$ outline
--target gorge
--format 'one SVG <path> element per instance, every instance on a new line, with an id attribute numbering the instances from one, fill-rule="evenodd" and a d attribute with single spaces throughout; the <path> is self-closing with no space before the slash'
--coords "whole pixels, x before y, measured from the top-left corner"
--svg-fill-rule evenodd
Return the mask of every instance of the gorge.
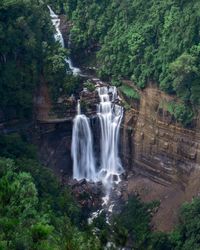
<path id="1" fill-rule="evenodd" d="M 0 177 L 0 249 L 5 250 L 131 250 L 200 250 L 200 112 L 200 45 L 199 18 L 200 4 L 198 0 L 187 1 L 179 0 L 160 1 L 156 0 L 103 0 L 99 1 L 67 0 L 46 0 L 42 1 L 22 0 L 3 0 L 0 6 Z"/>
<path id="2" fill-rule="evenodd" d="M 104 151 L 99 150 L 98 154 L 101 154 L 101 160 L 98 160 L 98 167 L 96 166 L 93 147 L 90 147 L 89 154 L 85 154 L 89 145 L 84 143 L 85 148 L 82 152 L 85 159 L 79 163 L 83 170 L 85 165 L 89 166 L 87 171 L 81 173 L 77 172 L 78 164 L 76 164 L 74 177 L 78 179 L 85 178 L 91 180 L 96 181 L 101 179 L 101 173 L 103 173 L 103 179 L 107 182 L 111 173 L 115 176 L 122 172 L 121 164 L 116 147 L 117 143 L 117 137 L 115 138 L 119 132 L 119 126 L 122 119 L 120 131 L 120 154 L 123 165 L 128 173 L 134 173 L 135 177 L 130 177 L 127 188 L 130 193 L 138 192 L 144 200 L 161 199 L 164 206 L 170 206 L 167 217 L 160 219 L 165 211 L 161 207 L 155 218 L 154 227 L 163 230 L 170 230 L 176 222 L 176 212 L 181 203 L 185 200 L 189 200 L 194 196 L 198 194 L 199 185 L 197 180 L 199 175 L 198 171 L 199 157 L 199 141 L 198 133 L 192 130 L 183 129 L 177 124 L 173 124 L 173 119 L 171 114 L 166 110 L 164 105 L 174 101 L 172 97 L 166 95 L 160 91 L 152 83 L 141 95 L 140 101 L 132 101 L 126 97 L 123 93 L 120 93 L 121 98 L 131 106 L 131 109 L 125 110 L 123 120 L 122 117 L 122 110 L 116 105 L 118 114 L 116 118 L 117 130 L 108 129 L 108 121 L 111 125 L 111 113 L 109 118 L 104 116 L 97 109 L 97 114 L 100 121 L 102 147 Z M 99 105 L 98 109 L 107 111 L 111 109 L 110 103 L 106 102 Z M 84 117 L 85 122 L 87 122 L 86 128 L 89 144 L 92 144 L 91 133 L 89 127 L 88 120 Z M 101 87 L 98 91 L 99 95 L 102 88 L 102 95 L 106 91 L 107 87 Z M 101 102 L 106 101 L 107 96 L 100 96 Z M 112 94 L 115 100 L 115 88 L 112 87 Z M 192 187 L 190 187 L 190 177 L 194 182 Z M 97 106 L 98 98 L 95 94 L 96 104 L 91 105 Z M 75 152 L 73 157 L 78 161 L 79 160 Z M 93 128 L 96 134 L 98 125 L 96 124 L 96 128 Z M 156 196 L 155 192 L 156 189 L 160 190 Z M 106 137 L 110 137 L 108 144 Z M 194 134 L 193 139 L 189 135 Z M 114 172 L 112 166 L 116 166 Z M 94 81 L 94 85 L 99 83 Z M 89 165 L 84 163 L 89 161 Z M 173 199 L 172 194 L 176 194 Z M 131 83 L 126 82 L 127 86 Z M 106 172 L 107 167 L 110 171 Z M 142 178 L 144 183 L 141 183 Z M 82 98 L 84 99 L 84 93 Z"/>

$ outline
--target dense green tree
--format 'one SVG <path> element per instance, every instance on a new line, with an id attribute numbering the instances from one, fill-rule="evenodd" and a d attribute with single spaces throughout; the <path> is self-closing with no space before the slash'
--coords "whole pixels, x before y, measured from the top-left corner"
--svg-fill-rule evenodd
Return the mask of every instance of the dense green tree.
<path id="1" fill-rule="evenodd" d="M 80 60 L 85 60 L 94 50 L 97 55 L 96 63 L 98 67 L 98 73 L 102 78 L 113 79 L 127 78 L 132 80 L 134 84 L 143 89 L 150 81 L 156 82 L 161 89 L 171 94 L 176 94 L 182 101 L 184 106 L 189 106 L 193 117 L 184 117 L 183 124 L 188 126 L 194 116 L 199 105 L 200 83 L 199 45 L 200 37 L 199 29 L 200 21 L 199 11 L 200 9 L 200 4 L 198 0 L 187 1 L 177 0 L 169 0 L 165 1 L 153 0 L 148 1 L 140 0 L 135 0 L 131 1 L 127 0 L 118 1 L 114 0 L 109 1 L 105 0 L 99 1 L 95 0 L 85 1 L 79 0 L 75 1 L 67 0 L 62 0 L 66 4 L 65 11 L 73 24 L 71 31 L 72 54 L 77 55 Z"/>
<path id="2" fill-rule="evenodd" d="M 68 85 L 68 81 L 71 85 L 71 73 L 68 66 L 65 61 L 68 52 L 60 46 L 59 42 L 55 42 L 53 34 L 54 30 L 47 6 L 47 1 L 19 0 L 15 0 L 11 1 L 7 0 L 3 0 L 0 4 L 0 91 L 0 111 L 3 115 L 4 120 L 31 118 L 32 116 L 34 95 L 36 92 L 37 87 L 45 82 L 49 85 L 54 101 L 56 101 L 59 95 L 66 94 L 72 94 L 67 92 L 67 88 L 63 89 L 63 85 Z M 59 6 L 62 10 L 62 1 L 60 1 Z"/>
<path id="3" fill-rule="evenodd" d="M 91 232 L 82 232 L 80 225 L 80 212 L 68 189 L 62 186 L 55 176 L 51 172 L 32 160 L 19 160 L 15 163 L 12 159 L 0 158 L 0 234 L 0 249 L 9 250 L 67 250 L 65 249 L 76 250 L 80 249 L 84 250 L 91 249 L 98 250 L 100 246 L 99 240 L 92 235 Z"/>

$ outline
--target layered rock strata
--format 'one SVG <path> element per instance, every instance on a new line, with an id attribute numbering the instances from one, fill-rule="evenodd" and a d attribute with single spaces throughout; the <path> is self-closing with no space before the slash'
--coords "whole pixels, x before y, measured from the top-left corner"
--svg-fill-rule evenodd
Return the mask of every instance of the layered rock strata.
<path id="1" fill-rule="evenodd" d="M 189 176 L 192 170 L 200 168 L 200 134 L 198 128 L 198 122 L 195 129 L 185 129 L 178 124 L 173 123 L 173 119 L 169 113 L 161 107 L 161 103 L 167 103 L 172 102 L 173 98 L 163 93 L 155 87 L 147 87 L 141 94 L 139 109 L 133 105 L 125 114 L 121 138 L 123 146 L 121 152 L 124 164 L 128 166 L 129 169 L 142 173 L 157 182 L 161 182 L 167 185 L 171 183 L 179 183 L 184 186 L 187 182 Z"/>

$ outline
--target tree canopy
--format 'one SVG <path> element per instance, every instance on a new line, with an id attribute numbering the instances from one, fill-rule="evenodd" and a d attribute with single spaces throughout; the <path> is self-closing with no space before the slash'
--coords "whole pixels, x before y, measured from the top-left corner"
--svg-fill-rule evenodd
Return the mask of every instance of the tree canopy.
<path id="1" fill-rule="evenodd" d="M 47 1 L 21 0 L 2 0 L 0 4 L 0 91 L 0 110 L 3 114 L 4 120 L 31 118 L 33 109 L 33 100 L 36 89 L 39 85 L 45 82 L 49 85 L 54 101 L 59 96 L 61 88 L 72 82 L 70 74 L 66 75 L 66 71 L 69 71 L 68 65 L 64 62 L 67 55 L 67 51 L 61 47 L 59 43 L 54 41 L 54 28 L 52 24 L 47 6 Z"/>
<path id="2" fill-rule="evenodd" d="M 124 78 L 131 79 L 137 87 L 144 88 L 150 81 L 155 83 L 163 90 L 170 94 L 176 94 L 184 106 L 190 108 L 191 113 L 195 114 L 195 110 L 199 107 L 200 97 L 200 69 L 199 58 L 200 35 L 199 31 L 200 19 L 200 2 L 197 0 L 188 1 L 178 0 L 152 0 L 148 1 L 142 0 L 124 0 L 120 1 L 112 0 L 111 1 L 105 0 L 100 1 L 96 0 L 85 1 L 79 0 L 74 1 L 68 0 L 63 0 L 63 5 L 68 16 L 71 20 L 73 24 L 71 31 L 72 54 L 82 55 L 82 58 L 86 58 L 90 53 L 95 51 L 97 55 L 96 63 L 98 67 L 99 76 L 103 78 L 118 79 Z M 190 123 L 191 119 L 187 119 L 184 124 Z M 59 9 L 55 2 L 54 6 Z"/>

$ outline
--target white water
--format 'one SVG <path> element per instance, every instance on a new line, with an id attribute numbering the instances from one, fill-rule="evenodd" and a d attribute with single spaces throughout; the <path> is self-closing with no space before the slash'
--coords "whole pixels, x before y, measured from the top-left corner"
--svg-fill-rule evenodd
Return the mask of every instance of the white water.
<path id="1" fill-rule="evenodd" d="M 99 119 L 100 125 L 100 165 L 98 168 L 95 164 L 93 149 L 92 134 L 89 124 L 88 120 L 85 115 L 80 114 L 80 104 L 78 101 L 77 114 L 74 120 L 72 140 L 72 155 L 74 164 L 73 165 L 73 177 L 79 180 L 84 178 L 93 181 L 102 181 L 107 191 L 107 195 L 104 202 L 105 204 L 109 199 L 109 191 L 113 184 L 114 183 L 119 183 L 120 179 L 120 175 L 123 171 L 123 167 L 122 167 L 118 152 L 118 144 L 120 124 L 123 116 L 123 108 L 113 102 L 117 99 L 117 91 L 115 87 L 98 87 L 97 90 L 99 95 L 100 101 L 98 105 L 97 111 L 97 115 Z"/>
<path id="2" fill-rule="evenodd" d="M 92 181 L 96 181 L 97 179 L 96 178 L 95 163 L 93 151 L 93 143 L 90 126 L 89 124 L 89 120 L 85 115 L 81 114 L 80 103 L 79 101 L 78 103 L 77 110 L 77 114 L 74 120 L 73 130 L 72 137 L 72 147 L 71 147 L 73 162 L 73 178 L 78 180 L 85 179 Z"/>
<path id="3" fill-rule="evenodd" d="M 52 22 L 53 26 L 55 27 L 56 33 L 54 35 L 55 40 L 59 42 L 63 48 L 65 47 L 64 42 L 64 40 L 62 34 L 60 30 L 60 20 L 59 16 L 55 14 L 49 5 L 48 4 L 48 9 L 49 9 Z M 81 71 L 80 70 L 79 68 L 73 66 L 73 64 L 70 58 L 65 58 L 65 62 L 69 65 L 70 70 L 72 71 L 73 75 L 79 75 Z"/>
<path id="4" fill-rule="evenodd" d="M 100 160 L 101 164 L 100 168 L 99 177 L 108 189 L 111 187 L 114 182 L 117 183 L 121 180 L 119 176 L 123 171 L 123 167 L 122 167 L 118 152 L 119 132 L 121 122 L 123 115 L 123 108 L 117 104 L 111 103 L 116 100 L 117 96 L 117 92 L 116 87 L 101 87 L 97 89 L 100 98 L 100 102 L 98 106 L 97 114 L 99 118 L 100 122 L 101 134 L 101 156 Z"/>

